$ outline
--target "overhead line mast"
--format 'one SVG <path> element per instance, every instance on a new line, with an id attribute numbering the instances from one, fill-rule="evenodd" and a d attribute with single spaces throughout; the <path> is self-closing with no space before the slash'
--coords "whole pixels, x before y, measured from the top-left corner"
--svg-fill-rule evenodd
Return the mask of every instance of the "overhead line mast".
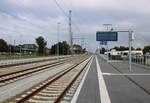
<path id="1" fill-rule="evenodd" d="M 69 12 L 69 31 L 70 39 L 69 39 L 71 54 L 72 52 L 73 42 L 73 38 L 72 27 L 72 23 L 71 18 L 72 14 L 71 16 L 72 11 L 70 9 Z"/>

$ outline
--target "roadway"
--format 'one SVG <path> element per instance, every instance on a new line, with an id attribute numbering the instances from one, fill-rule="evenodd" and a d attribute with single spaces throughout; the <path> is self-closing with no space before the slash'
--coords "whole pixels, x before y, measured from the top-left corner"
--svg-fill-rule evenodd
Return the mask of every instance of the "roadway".
<path id="1" fill-rule="evenodd" d="M 103 59 L 103 58 L 98 55 L 95 55 L 91 64 L 89 67 L 89 70 L 84 81 L 82 88 L 81 88 L 78 97 L 77 95 L 76 103 L 150 103 L 150 68 L 148 68 L 136 65 L 132 65 L 132 71 L 129 71 L 127 62 L 112 62 L 114 61 L 108 62 Z"/>

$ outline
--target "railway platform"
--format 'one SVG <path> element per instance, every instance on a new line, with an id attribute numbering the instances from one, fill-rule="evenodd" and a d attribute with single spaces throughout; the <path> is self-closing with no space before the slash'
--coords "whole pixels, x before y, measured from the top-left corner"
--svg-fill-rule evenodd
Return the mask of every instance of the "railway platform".
<path id="1" fill-rule="evenodd" d="M 83 85 L 77 100 L 76 103 L 100 103 L 100 96 L 99 87 L 98 80 L 97 69 L 95 67 L 96 63 L 96 59 L 94 57 L 93 60 L 89 68 L 89 70 L 84 81 Z"/>
<path id="2" fill-rule="evenodd" d="M 132 64 L 132 71 L 129 71 L 127 62 L 120 61 L 118 62 L 114 61 L 108 62 L 100 57 L 99 55 L 95 55 L 91 64 L 89 68 L 89 70 L 87 74 L 80 90 L 76 98 L 76 103 L 150 103 L 150 68 L 148 68 Z"/>

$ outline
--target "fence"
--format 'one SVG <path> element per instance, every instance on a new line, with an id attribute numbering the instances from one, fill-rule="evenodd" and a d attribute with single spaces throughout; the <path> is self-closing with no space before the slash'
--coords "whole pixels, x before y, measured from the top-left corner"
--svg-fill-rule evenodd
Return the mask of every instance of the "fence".
<path id="1" fill-rule="evenodd" d="M 132 57 L 132 62 L 138 64 L 145 65 L 146 66 L 150 66 L 150 55 L 146 55 L 140 56 L 135 55 L 133 56 Z"/>

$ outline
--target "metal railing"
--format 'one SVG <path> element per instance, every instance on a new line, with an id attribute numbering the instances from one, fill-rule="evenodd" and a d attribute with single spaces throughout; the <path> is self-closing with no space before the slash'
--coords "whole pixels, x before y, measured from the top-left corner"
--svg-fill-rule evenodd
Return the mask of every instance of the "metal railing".
<path id="1" fill-rule="evenodd" d="M 148 66 L 150 66 L 150 55 L 144 55 L 140 56 L 138 55 L 133 55 L 132 58 L 132 62 L 138 64 Z"/>
<path id="2" fill-rule="evenodd" d="M 131 58 L 132 57 L 131 61 L 132 59 L 132 63 L 133 63 L 146 66 L 150 66 L 150 55 L 132 55 Z M 109 58 L 109 59 L 108 58 L 108 56 L 103 54 L 99 54 L 102 58 L 106 60 L 116 60 L 128 61 L 129 56 L 128 58 L 128 56 L 118 56 L 120 55 L 114 56 L 110 55 Z"/>

